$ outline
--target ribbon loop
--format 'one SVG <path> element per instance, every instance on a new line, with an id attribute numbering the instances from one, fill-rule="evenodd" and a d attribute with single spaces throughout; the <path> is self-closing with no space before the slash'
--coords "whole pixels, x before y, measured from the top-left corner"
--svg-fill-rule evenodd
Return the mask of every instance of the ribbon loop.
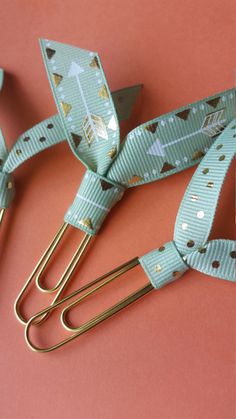
<path id="1" fill-rule="evenodd" d="M 153 286 L 155 288 L 160 288 L 177 279 L 181 277 L 186 270 L 188 270 L 188 267 L 181 256 L 176 247 L 173 241 L 167 243 L 163 246 L 150 252 L 143 256 L 139 260 L 141 265 Z"/>
<path id="2" fill-rule="evenodd" d="M 119 154 L 108 171 L 107 176 L 115 181 L 123 184 L 129 188 L 151 182 L 179 172 L 198 163 L 208 150 L 222 130 L 228 124 L 235 118 L 235 88 L 229 90 L 204 99 L 159 117 L 139 126 L 130 132 L 122 144 Z"/>
<path id="3" fill-rule="evenodd" d="M 88 170 L 85 174 L 73 203 L 65 215 L 65 222 L 66 222 L 92 235 L 96 234 L 100 228 L 106 216 L 113 206 L 122 198 L 125 188 L 93 172 Z"/>
<path id="4" fill-rule="evenodd" d="M 41 48 L 48 76 L 57 106 L 68 141 L 72 150 L 79 160 L 83 162 L 87 168 L 104 175 L 112 161 L 108 155 L 113 145 L 118 151 L 120 139 L 119 125 L 115 107 L 112 98 L 98 54 L 90 51 L 52 41 L 41 40 Z"/>
<path id="5" fill-rule="evenodd" d="M 206 158 L 203 159 L 196 170 L 191 181 L 188 186 L 180 206 L 175 225 L 174 239 L 177 247 L 182 255 L 186 255 L 204 245 L 207 241 L 211 230 L 218 201 L 227 171 L 234 156 L 236 147 L 235 138 L 235 126 L 236 120 L 232 120 L 219 136 L 208 152 Z"/>

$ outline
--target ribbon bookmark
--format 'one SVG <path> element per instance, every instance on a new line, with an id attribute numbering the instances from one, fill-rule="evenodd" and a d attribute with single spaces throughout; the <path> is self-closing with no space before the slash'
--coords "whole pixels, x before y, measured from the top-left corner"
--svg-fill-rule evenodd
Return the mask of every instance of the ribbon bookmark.
<path id="1" fill-rule="evenodd" d="M 154 289 L 158 289 L 178 279 L 191 268 L 220 279 L 236 282 L 235 260 L 236 256 L 236 241 L 221 239 L 208 241 L 214 219 L 216 209 L 225 177 L 236 151 L 236 119 L 231 121 L 218 137 L 197 168 L 188 186 L 179 209 L 176 220 L 173 240 L 139 258 L 135 258 L 130 261 L 95 280 L 64 298 L 59 302 L 43 310 L 31 318 L 26 326 L 25 333 L 26 342 L 31 349 L 38 352 L 50 352 L 73 340 Z M 143 287 L 118 303 L 80 326 L 74 327 L 69 323 L 68 314 L 71 309 L 100 289 L 140 263 L 148 279 L 148 283 Z M 30 328 L 40 319 L 86 290 L 88 290 L 62 310 L 61 316 L 62 326 L 74 333 L 62 341 L 50 347 L 42 348 L 35 345 L 30 338 Z"/>
<path id="2" fill-rule="evenodd" d="M 65 135 L 74 154 L 85 165 L 86 171 L 73 203 L 65 214 L 64 222 L 30 276 L 15 302 L 15 312 L 21 323 L 26 321 L 20 310 L 21 297 L 34 279 L 38 289 L 44 292 L 56 293 L 53 304 L 59 299 L 71 278 L 92 237 L 97 234 L 109 212 L 122 197 L 128 188 L 148 183 L 181 171 L 199 162 L 216 138 L 235 116 L 235 89 L 228 90 L 147 122 L 132 130 L 121 144 L 118 118 L 116 108 L 106 80 L 99 54 L 56 42 L 41 40 L 42 53 L 51 87 Z M 66 269 L 55 286 L 49 290 L 42 282 L 42 276 L 62 238 L 69 226 L 76 227 L 84 232 L 83 238 Z"/>

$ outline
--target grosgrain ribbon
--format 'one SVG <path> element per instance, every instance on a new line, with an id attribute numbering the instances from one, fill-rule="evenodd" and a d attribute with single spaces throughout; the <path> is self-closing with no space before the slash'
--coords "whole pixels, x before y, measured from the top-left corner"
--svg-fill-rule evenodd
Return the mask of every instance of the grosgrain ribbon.
<path id="1" fill-rule="evenodd" d="M 150 281 L 155 288 L 159 288 L 175 280 L 183 275 L 190 267 L 195 269 L 208 275 L 234 282 L 236 282 L 236 241 L 221 239 L 208 241 L 222 187 L 225 177 L 236 151 L 236 120 L 235 118 L 219 136 L 199 165 L 195 172 L 182 200 L 176 220 L 174 235 L 174 240 L 147 254 L 139 259 L 142 266 Z"/>
<path id="2" fill-rule="evenodd" d="M 99 56 L 97 53 L 52 41 L 42 40 L 41 45 L 42 53 L 51 87 L 67 140 L 74 154 L 85 166 L 87 171 L 73 203 L 65 215 L 65 221 L 70 224 L 81 229 L 90 234 L 96 234 L 109 211 L 121 197 L 126 189 L 156 180 L 178 172 L 198 163 L 213 142 L 215 138 L 235 116 L 235 89 L 228 90 L 152 120 L 132 130 L 121 144 L 120 139 L 119 124 L 116 111 Z"/>
<path id="3" fill-rule="evenodd" d="M 12 172 L 21 164 L 31 157 L 44 150 L 65 140 L 65 135 L 60 116 L 57 114 L 48 118 L 29 129 L 18 138 L 10 152 L 8 152 L 2 132 L 0 130 L 0 208 L 7 208 L 14 197 L 15 191 L 15 187 Z M 128 119 L 133 105 L 139 92 L 141 87 L 140 84 L 112 92 L 112 96 L 115 104 L 118 116 L 120 121 Z M 4 75 L 4 71 L 0 68 L 0 91 L 3 85 Z"/>
<path id="4" fill-rule="evenodd" d="M 1 155 L 0 178 L 0 208 L 7 208 L 9 205 L 14 195 L 14 183 L 12 173 L 17 167 L 28 159 L 40 152 L 64 140 L 64 132 L 61 126 L 59 117 L 56 115 L 41 122 L 21 135 L 16 142 L 10 152 L 7 151 L 3 135 L 0 136 L 0 142 L 1 144 L 0 149 Z"/>

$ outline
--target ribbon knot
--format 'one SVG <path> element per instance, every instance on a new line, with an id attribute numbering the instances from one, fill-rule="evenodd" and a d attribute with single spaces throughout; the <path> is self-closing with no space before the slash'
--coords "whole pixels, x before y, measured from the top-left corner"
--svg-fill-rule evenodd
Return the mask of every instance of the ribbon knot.
<path id="1" fill-rule="evenodd" d="M 125 188 L 117 183 L 107 179 L 94 172 L 87 170 L 80 185 L 79 189 L 73 203 L 65 215 L 65 221 L 76 227 L 77 227 L 90 234 L 96 234 L 101 226 L 106 216 L 114 205 L 122 198 Z"/>
<path id="2" fill-rule="evenodd" d="M 175 241 L 171 241 L 162 246 L 158 249 L 156 249 L 143 256 L 139 259 L 140 263 L 151 282 L 154 288 L 160 288 L 175 280 L 183 275 L 188 269 L 188 267 L 184 260 L 178 251 L 174 242 Z"/>
<path id="3" fill-rule="evenodd" d="M 125 188 L 129 188 L 148 183 L 178 172 L 199 162 L 212 143 L 212 139 L 221 132 L 225 125 L 233 119 L 235 114 L 235 89 L 216 95 L 157 118 L 141 125 L 130 132 L 121 143 L 119 121 L 117 110 L 105 76 L 100 58 L 97 53 L 72 46 L 48 40 L 41 40 L 41 48 L 44 62 L 65 135 L 74 154 L 84 165 L 88 171 L 88 180 L 84 179 L 81 187 L 72 205 L 64 217 L 66 222 L 80 228 L 90 234 L 95 234 L 99 228 L 109 210 L 121 195 L 121 186 L 115 186 L 114 188 L 101 190 L 100 176 L 104 179 L 104 185 L 117 183 Z M 94 185 L 88 183 L 95 178 Z"/>

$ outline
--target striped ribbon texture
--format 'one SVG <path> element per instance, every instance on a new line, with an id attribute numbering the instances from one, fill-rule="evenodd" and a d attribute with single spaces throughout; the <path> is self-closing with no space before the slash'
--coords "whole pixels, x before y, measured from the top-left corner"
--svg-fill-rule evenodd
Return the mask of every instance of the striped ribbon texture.
<path id="1" fill-rule="evenodd" d="M 235 241 L 222 239 L 216 240 L 208 240 L 212 227 L 218 202 L 225 177 L 235 154 L 236 148 L 236 119 L 230 122 L 219 136 L 199 165 L 194 174 L 185 193 L 177 215 L 174 233 L 174 240 L 147 254 L 140 258 L 140 262 L 151 283 L 155 288 L 159 288 L 181 277 L 188 268 L 193 268 L 208 275 L 234 282 L 236 282 L 236 245 Z"/>
<path id="2" fill-rule="evenodd" d="M 85 231 L 90 234 L 96 234 L 101 226 L 112 206 L 119 200 L 125 189 L 151 182 L 181 171 L 199 162 L 222 131 L 235 117 L 235 88 L 226 91 L 204 99 L 152 120 L 139 126 L 130 132 L 121 144 L 119 124 L 116 107 L 105 76 L 100 58 L 97 53 L 72 46 L 48 40 L 41 40 L 41 49 L 47 73 L 65 135 L 74 154 L 86 167 L 87 171 L 73 203 L 65 215 L 66 222 Z M 102 177 L 107 187 L 98 180 Z"/>

